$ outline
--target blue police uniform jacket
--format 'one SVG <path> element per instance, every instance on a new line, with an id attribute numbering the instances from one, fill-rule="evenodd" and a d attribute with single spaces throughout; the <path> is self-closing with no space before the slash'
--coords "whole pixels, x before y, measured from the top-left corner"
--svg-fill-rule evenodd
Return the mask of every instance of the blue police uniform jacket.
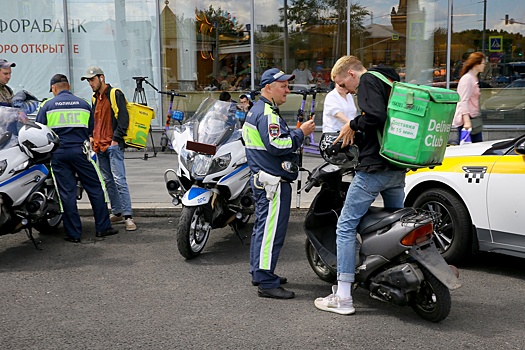
<path id="1" fill-rule="evenodd" d="M 296 179 L 299 174 L 291 174 L 282 169 L 282 161 L 289 161 L 298 162 L 298 156 L 297 151 L 301 146 L 304 139 L 304 135 L 301 129 L 291 130 L 270 101 L 263 97 L 261 97 L 248 112 L 243 128 L 243 138 L 245 142 L 248 165 L 254 174 L 261 170 L 275 176 L 279 176 L 285 180 L 292 181 Z"/>
<path id="2" fill-rule="evenodd" d="M 76 96 L 67 90 L 61 90 L 54 98 L 44 101 L 40 106 L 37 114 L 36 121 L 49 126 L 60 138 L 60 148 L 77 147 L 87 140 L 92 132 L 94 124 L 93 119 L 90 114 L 91 108 L 88 102 L 83 99 Z"/>

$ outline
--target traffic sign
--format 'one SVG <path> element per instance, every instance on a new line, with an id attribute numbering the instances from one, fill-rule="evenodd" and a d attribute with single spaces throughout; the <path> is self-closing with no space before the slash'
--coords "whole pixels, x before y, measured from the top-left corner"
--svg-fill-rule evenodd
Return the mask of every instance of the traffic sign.
<path id="1" fill-rule="evenodd" d="M 503 50 L 502 44 L 503 38 L 503 36 L 489 36 L 489 52 L 502 52 Z"/>
<path id="2" fill-rule="evenodd" d="M 490 52 L 489 58 L 490 62 L 494 63 L 498 63 L 499 62 L 501 58 L 501 54 L 498 52 L 492 52 L 491 54 Z"/>

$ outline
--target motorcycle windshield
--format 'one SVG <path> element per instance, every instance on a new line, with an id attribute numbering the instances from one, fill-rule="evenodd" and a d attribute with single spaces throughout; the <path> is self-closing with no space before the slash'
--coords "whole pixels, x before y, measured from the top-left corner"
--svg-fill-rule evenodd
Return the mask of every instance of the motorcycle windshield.
<path id="1" fill-rule="evenodd" d="M 193 129 L 193 139 L 197 142 L 219 146 L 240 138 L 241 134 L 241 126 L 235 115 L 236 109 L 236 103 L 228 102 L 207 98 L 201 104 L 194 115 L 190 118 L 186 124 L 190 124 Z"/>
<path id="2" fill-rule="evenodd" d="M 17 143 L 18 125 L 18 121 L 21 116 L 21 111 L 17 108 L 8 107 L 4 106 L 0 106 L 0 148 L 7 148 L 15 146 Z"/>

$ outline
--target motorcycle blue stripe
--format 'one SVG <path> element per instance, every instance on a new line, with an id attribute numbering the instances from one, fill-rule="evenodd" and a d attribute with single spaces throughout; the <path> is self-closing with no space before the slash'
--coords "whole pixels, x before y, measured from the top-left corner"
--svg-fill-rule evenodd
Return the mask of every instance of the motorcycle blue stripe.
<path id="1" fill-rule="evenodd" d="M 246 164 L 243 165 L 231 173 L 227 175 L 220 179 L 218 183 L 221 183 L 226 180 L 243 170 L 249 166 Z"/>
<path id="2" fill-rule="evenodd" d="M 34 171 L 40 171 L 45 174 L 43 175 L 48 175 L 49 172 L 45 165 L 41 164 L 32 167 L 28 169 L 0 184 L 0 187 L 4 186 L 12 182 L 16 181 L 20 178 Z"/>

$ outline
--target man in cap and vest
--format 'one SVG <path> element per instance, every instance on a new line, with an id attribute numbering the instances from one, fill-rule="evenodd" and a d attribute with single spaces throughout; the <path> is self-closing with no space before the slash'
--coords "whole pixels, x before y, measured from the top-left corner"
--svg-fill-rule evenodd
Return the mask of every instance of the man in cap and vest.
<path id="1" fill-rule="evenodd" d="M 91 114 L 94 119 L 94 128 L 91 137 L 93 148 L 97 155 L 110 200 L 112 214 L 110 219 L 112 223 L 125 223 L 126 231 L 135 231 L 137 227 L 133 220 L 131 199 L 126 177 L 124 157 L 124 142 L 129 122 L 129 115 L 126 107 L 127 101 L 121 89 L 114 89 L 116 107 L 112 105 L 111 90 L 115 88 L 106 83 L 104 73 L 101 68 L 93 66 L 88 68 L 86 73 L 81 77 L 82 81 L 87 80 L 94 93 L 92 98 L 93 104 Z M 119 111 L 115 116 L 115 109 Z"/>
<path id="2" fill-rule="evenodd" d="M 284 119 L 280 116 L 278 106 L 286 102 L 286 96 L 290 93 L 289 82 L 294 76 L 288 75 L 276 68 L 272 68 L 264 72 L 260 80 L 261 96 L 248 113 L 243 128 L 243 136 L 246 147 L 246 155 L 249 166 L 252 172 L 251 183 L 256 204 L 256 218 L 253 230 L 250 249 L 250 272 L 252 276 L 252 284 L 258 287 L 258 296 L 263 297 L 282 299 L 290 299 L 295 296 L 294 292 L 285 289 L 280 285 L 287 282 L 286 278 L 280 277 L 274 273 L 281 249 L 283 245 L 289 220 L 291 201 L 291 183 L 299 175 L 286 172 L 281 165 L 283 161 L 297 162 L 298 158 L 296 151 L 301 147 L 305 136 L 310 135 L 315 129 L 314 121 L 308 121 L 302 124 L 300 129 L 290 130 Z"/>
<path id="3" fill-rule="evenodd" d="M 17 65 L 13 62 L 9 62 L 5 59 L 0 59 L 0 105 L 9 106 L 11 105 L 11 102 L 14 95 L 12 89 L 7 85 L 11 78 L 11 74 L 12 72 L 11 67 L 15 67 Z"/>
<path id="4" fill-rule="evenodd" d="M 66 240 L 75 243 L 81 243 L 82 226 L 77 207 L 77 186 L 75 174 L 77 174 L 88 195 L 94 214 L 97 238 L 116 234 L 118 231 L 112 227 L 109 218 L 102 182 L 96 165 L 90 157 L 89 135 L 93 127 L 93 121 L 90 115 L 91 108 L 86 101 L 74 95 L 69 91 L 70 87 L 67 77 L 62 74 L 55 74 L 50 80 L 50 91 L 55 97 L 45 101 L 40 106 L 36 118 L 37 122 L 47 125 L 59 136 L 60 146 L 52 155 L 51 165 L 57 184 L 63 208 L 63 222 L 67 235 Z"/>

